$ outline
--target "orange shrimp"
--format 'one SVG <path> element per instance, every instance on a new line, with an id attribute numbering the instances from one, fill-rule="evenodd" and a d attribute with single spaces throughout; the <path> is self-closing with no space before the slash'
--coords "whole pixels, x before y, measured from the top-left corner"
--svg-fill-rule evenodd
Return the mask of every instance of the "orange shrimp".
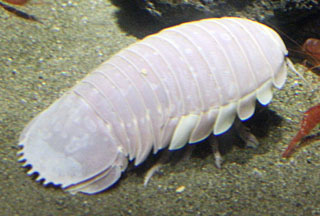
<path id="1" fill-rule="evenodd" d="M 4 1 L 9 3 L 12 4 L 18 5 L 22 5 L 26 4 L 28 0 L 4 0 Z"/>
<path id="2" fill-rule="evenodd" d="M 296 149 L 296 145 L 304 136 L 308 135 L 313 128 L 317 126 L 316 125 L 320 123 L 320 103 L 308 109 L 305 113 L 303 118 L 301 122 L 301 128 L 292 140 L 289 145 L 283 153 L 282 156 L 283 157 L 287 158 L 291 156 L 291 155 L 294 151 Z"/>
<path id="3" fill-rule="evenodd" d="M 38 20 L 35 16 L 31 15 L 28 14 L 11 6 L 8 5 L 1 2 L 0 3 L 0 7 L 1 7 L 7 11 L 21 18 L 32 21 L 36 21 L 42 23 L 42 22 Z M 25 4 L 28 0 L 4 0 L 7 2 L 12 4 L 21 5 Z"/>

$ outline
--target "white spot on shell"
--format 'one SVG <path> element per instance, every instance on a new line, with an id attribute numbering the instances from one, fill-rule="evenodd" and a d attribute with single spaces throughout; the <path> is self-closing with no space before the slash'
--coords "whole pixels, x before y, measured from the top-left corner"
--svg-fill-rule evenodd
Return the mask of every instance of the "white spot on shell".
<path id="1" fill-rule="evenodd" d="M 63 125 L 61 121 L 59 121 L 55 123 L 54 124 L 53 129 L 52 127 L 53 132 L 60 132 Z"/>
<path id="2" fill-rule="evenodd" d="M 89 135 L 86 133 L 84 134 L 82 134 L 81 137 L 72 137 L 70 143 L 67 145 L 66 146 L 65 151 L 66 149 L 67 153 L 73 153 L 87 146 L 88 144 Z"/>
<path id="3" fill-rule="evenodd" d="M 224 33 L 220 35 L 220 38 L 225 41 L 230 41 L 231 39 L 230 35 L 225 33 Z"/>
<path id="4" fill-rule="evenodd" d="M 193 55 L 193 50 L 189 48 L 188 48 L 184 50 L 185 53 L 189 55 Z"/>
<path id="5" fill-rule="evenodd" d="M 145 124 L 145 118 L 144 117 L 140 118 L 140 121 L 139 121 L 142 125 Z"/>
<path id="6" fill-rule="evenodd" d="M 150 83 L 151 89 L 153 90 L 157 90 L 159 87 L 159 85 L 152 83 Z"/>
<path id="7" fill-rule="evenodd" d="M 85 116 L 85 125 L 89 132 L 93 133 L 96 132 L 97 128 L 97 127 L 94 121 L 92 121 L 92 119 L 87 116 L 86 118 Z"/>

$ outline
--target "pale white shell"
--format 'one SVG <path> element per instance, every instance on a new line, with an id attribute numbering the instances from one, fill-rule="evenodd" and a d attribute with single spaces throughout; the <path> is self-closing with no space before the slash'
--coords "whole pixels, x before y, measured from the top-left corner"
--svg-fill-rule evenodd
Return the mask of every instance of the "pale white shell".
<path id="1" fill-rule="evenodd" d="M 256 98 L 264 105 L 272 100 L 272 85 L 280 89 L 286 80 L 286 59 L 287 51 L 279 35 L 268 27 L 257 22 L 239 18 L 213 18 L 188 23 L 163 30 L 140 41 L 119 52 L 92 72 L 78 84 L 30 122 L 21 135 L 19 145 L 23 146 L 20 160 L 26 160 L 25 165 L 33 166 L 28 174 L 39 172 L 38 180 L 43 179 L 45 184 L 52 183 L 68 189 L 72 192 L 96 193 L 109 187 L 119 179 L 122 171 L 126 169 L 128 161 L 134 159 L 136 165 L 143 162 L 152 149 L 155 154 L 161 148 L 178 149 L 189 143 L 195 143 L 204 139 L 211 133 L 220 134 L 229 129 L 237 115 L 242 120 L 249 118 L 254 112 Z"/>

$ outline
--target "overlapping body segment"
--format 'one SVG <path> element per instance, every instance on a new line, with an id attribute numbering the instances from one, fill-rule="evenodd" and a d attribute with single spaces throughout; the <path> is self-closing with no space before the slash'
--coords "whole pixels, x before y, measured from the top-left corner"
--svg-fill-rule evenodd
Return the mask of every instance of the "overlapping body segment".
<path id="1" fill-rule="evenodd" d="M 121 51 L 97 68 L 57 101 L 31 121 L 22 133 L 19 145 L 23 146 L 21 160 L 26 160 L 25 164 L 33 166 L 29 173 L 39 172 L 39 179 L 45 179 L 45 183 L 59 184 L 73 192 L 95 193 L 109 187 L 120 178 L 121 172 L 125 170 L 128 160 L 135 160 L 136 166 L 144 161 L 152 149 L 154 153 L 163 148 L 178 149 L 189 143 L 196 143 L 206 138 L 210 133 L 221 134 L 230 128 L 236 115 L 242 120 L 250 117 L 254 113 L 256 97 L 263 105 L 269 103 L 272 97 L 272 85 L 281 88 L 286 79 L 286 57 L 287 51 L 281 39 L 272 29 L 253 21 L 237 18 L 223 18 L 201 20 L 166 29 L 154 35 L 149 36 Z"/>

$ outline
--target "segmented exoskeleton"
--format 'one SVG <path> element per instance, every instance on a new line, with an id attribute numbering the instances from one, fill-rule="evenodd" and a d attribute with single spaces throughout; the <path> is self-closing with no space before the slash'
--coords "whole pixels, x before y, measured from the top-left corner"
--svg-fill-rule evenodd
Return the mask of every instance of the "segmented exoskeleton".
<path id="1" fill-rule="evenodd" d="M 196 143 L 206 138 L 210 133 L 221 134 L 229 129 L 237 115 L 242 120 L 249 118 L 254 112 L 256 98 L 263 104 L 268 104 L 272 97 L 272 85 L 280 89 L 285 82 L 287 71 L 286 67 L 290 62 L 286 57 L 287 51 L 279 35 L 268 27 L 257 22 L 239 18 L 213 18 L 188 23 L 166 29 L 156 34 L 149 36 L 119 52 L 88 75 L 79 83 L 30 122 L 21 135 L 19 145 L 23 146 L 20 159 L 32 167 L 28 174 L 39 172 L 38 180 L 44 180 L 44 184 L 52 183 L 69 189 L 73 192 L 96 193 L 109 187 L 119 179 L 122 171 L 126 169 L 128 160 L 134 160 L 136 166 L 144 161 L 152 149 L 154 153 L 168 146 L 170 150 L 178 149 L 189 143 Z"/>

